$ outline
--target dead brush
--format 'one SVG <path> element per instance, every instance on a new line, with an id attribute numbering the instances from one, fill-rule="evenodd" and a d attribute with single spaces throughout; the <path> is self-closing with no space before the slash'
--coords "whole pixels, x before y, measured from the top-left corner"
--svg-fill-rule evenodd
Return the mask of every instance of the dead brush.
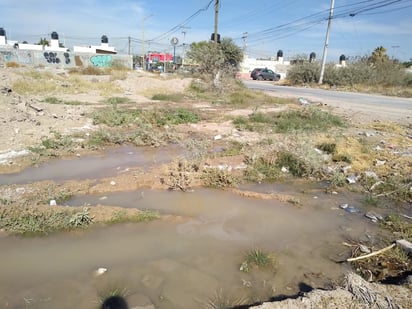
<path id="1" fill-rule="evenodd" d="M 167 185 L 169 190 L 180 190 L 185 192 L 191 189 L 191 185 L 195 177 L 194 175 L 198 170 L 198 166 L 185 160 L 177 160 L 172 163 L 169 167 L 169 171 L 168 172 L 167 177 L 160 179 L 161 183 Z"/>

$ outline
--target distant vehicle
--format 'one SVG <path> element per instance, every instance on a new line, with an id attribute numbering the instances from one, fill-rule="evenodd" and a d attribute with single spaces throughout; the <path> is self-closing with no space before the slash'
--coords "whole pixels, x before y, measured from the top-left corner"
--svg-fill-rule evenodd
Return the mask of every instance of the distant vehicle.
<path id="1" fill-rule="evenodd" d="M 255 68 L 251 73 L 250 77 L 254 80 L 265 80 L 276 81 L 280 80 L 281 76 L 281 75 L 269 69 L 265 68 Z"/>

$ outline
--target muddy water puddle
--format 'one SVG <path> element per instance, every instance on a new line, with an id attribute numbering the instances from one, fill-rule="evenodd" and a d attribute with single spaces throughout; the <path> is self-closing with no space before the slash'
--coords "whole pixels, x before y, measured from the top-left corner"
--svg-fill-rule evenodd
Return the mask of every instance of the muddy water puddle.
<path id="1" fill-rule="evenodd" d="M 191 193 L 159 191 L 141 191 L 77 197 L 68 202 L 69 205 L 101 204 L 156 210 L 161 213 L 182 216 L 175 220 L 159 220 L 147 223 L 124 224 L 40 238 L 0 238 L 0 307 L 15 308 L 99 308 L 99 293 L 116 290 L 123 291 L 130 306 L 147 306 L 152 304 L 157 308 L 178 309 L 207 308 L 207 303 L 232 300 L 233 306 L 243 300 L 249 304 L 276 296 L 297 294 L 301 286 L 324 287 L 341 276 L 346 271 L 345 264 L 337 264 L 331 260 L 348 250 L 340 244 L 350 238 L 358 239 L 367 235 L 373 235 L 377 227 L 360 214 L 350 214 L 337 207 L 341 201 L 340 195 L 310 194 L 297 193 L 302 202 L 300 207 L 274 200 L 261 200 L 241 197 L 233 193 L 213 190 L 197 190 Z M 240 272 L 239 268 L 244 259 L 245 252 L 257 248 L 273 253 L 277 261 L 276 271 L 252 269 L 249 273 Z M 103 276 L 96 277 L 92 274 L 99 266 L 109 269 Z M 276 185 L 263 189 L 276 191 Z M 346 202 L 357 203 L 355 199 Z"/>
<path id="2" fill-rule="evenodd" d="M 37 167 L 29 168 L 19 173 L 7 174 L 0 174 L 0 185 L 11 184 L 22 184 L 45 180 L 53 180 L 57 182 L 74 179 L 93 179 L 113 176 L 123 172 L 127 172 L 129 168 L 139 168 L 144 169 L 159 164 L 165 163 L 172 160 L 184 152 L 176 146 L 160 147 L 157 148 L 143 147 L 122 146 L 109 149 L 100 155 L 87 156 L 64 160 L 52 160 Z"/>

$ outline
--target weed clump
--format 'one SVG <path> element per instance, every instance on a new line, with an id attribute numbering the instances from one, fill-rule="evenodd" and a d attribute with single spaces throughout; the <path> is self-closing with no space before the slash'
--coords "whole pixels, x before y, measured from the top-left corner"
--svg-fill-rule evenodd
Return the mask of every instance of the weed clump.
<path id="1" fill-rule="evenodd" d="M 71 210 L 62 210 L 54 211 L 50 209 L 46 209 L 25 207 L 0 207 L 0 229 L 3 229 L 8 232 L 21 235 L 46 235 L 56 231 L 67 230 L 74 228 L 86 227 L 93 223 L 93 218 L 89 213 L 87 208 L 86 208 L 79 212 Z"/>
<path id="2" fill-rule="evenodd" d="M 304 160 L 300 158 L 296 155 L 288 151 L 282 151 L 278 153 L 278 157 L 276 161 L 276 164 L 279 168 L 286 167 L 290 173 L 294 176 L 301 177 L 309 176 L 313 174 L 313 170 Z"/>
<path id="3" fill-rule="evenodd" d="M 276 267 L 276 258 L 271 254 L 267 253 L 260 249 L 256 248 L 247 252 L 245 255 L 244 261 L 242 263 L 240 267 L 240 271 L 247 273 L 251 271 L 251 270 L 255 268 L 260 269 L 268 269 L 272 271 L 275 271 Z"/>
<path id="4" fill-rule="evenodd" d="M 292 110 L 280 113 L 276 121 L 277 127 L 277 131 L 281 133 L 285 133 L 295 131 L 325 131 L 331 128 L 336 127 L 343 127 L 347 124 L 339 117 L 328 112 L 319 109 L 315 107 L 310 107 L 304 109 L 296 110 Z"/>
<path id="5" fill-rule="evenodd" d="M 221 169 L 211 168 L 207 168 L 209 169 L 204 169 L 201 178 L 205 186 L 213 188 L 223 189 L 224 188 L 232 187 L 240 183 L 240 182 L 239 178 L 234 175 L 227 170 Z"/>

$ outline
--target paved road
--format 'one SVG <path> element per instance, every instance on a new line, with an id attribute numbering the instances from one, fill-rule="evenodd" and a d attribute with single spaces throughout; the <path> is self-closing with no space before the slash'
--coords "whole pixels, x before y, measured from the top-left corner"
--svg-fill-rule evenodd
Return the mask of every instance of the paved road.
<path id="1" fill-rule="evenodd" d="M 274 85 L 270 82 L 266 82 L 245 80 L 244 83 L 249 89 L 256 89 L 269 92 L 280 97 L 302 97 L 313 102 L 320 102 L 337 108 L 337 110 L 349 115 L 355 115 L 369 119 L 389 120 L 407 122 L 412 122 L 412 99 L 401 98 L 378 95 L 374 95 L 358 93 L 306 88 L 293 87 Z"/>

